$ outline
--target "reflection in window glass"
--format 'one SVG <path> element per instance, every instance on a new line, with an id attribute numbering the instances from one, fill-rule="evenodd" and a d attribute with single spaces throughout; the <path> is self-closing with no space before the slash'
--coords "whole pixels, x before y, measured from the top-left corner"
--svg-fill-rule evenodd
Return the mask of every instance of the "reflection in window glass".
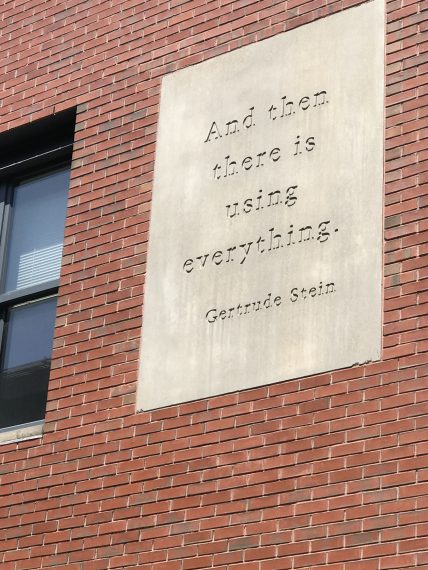
<path id="1" fill-rule="evenodd" d="M 13 307 L 9 311 L 5 334 L 2 368 L 0 372 L 0 428 L 32 422 L 43 418 L 45 411 L 49 378 L 56 306 L 56 296 Z"/>
<path id="2" fill-rule="evenodd" d="M 3 364 L 2 369 L 8 369 L 43 360 L 50 360 L 51 356 L 53 339 L 56 304 L 56 296 L 39 301 L 21 305 L 13 308 L 9 311 L 9 315 L 6 332 L 6 340 L 4 350 Z"/>
<path id="3" fill-rule="evenodd" d="M 24 182 L 17 186 L 14 192 L 10 235 L 8 237 L 8 246 L 5 281 L 2 289 L 7 292 L 43 283 L 58 278 L 60 270 L 68 188 L 69 184 L 69 168 L 44 175 Z"/>

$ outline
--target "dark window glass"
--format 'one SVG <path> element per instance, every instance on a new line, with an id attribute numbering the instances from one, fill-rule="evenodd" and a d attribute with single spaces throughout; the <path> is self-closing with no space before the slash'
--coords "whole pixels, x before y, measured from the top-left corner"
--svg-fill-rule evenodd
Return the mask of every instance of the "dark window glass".
<path id="1" fill-rule="evenodd" d="M 69 184 L 69 168 L 46 174 L 19 184 L 14 190 L 9 231 L 5 275 L 3 290 L 8 292 L 43 283 L 59 278 L 68 188 Z"/>
<path id="2" fill-rule="evenodd" d="M 3 369 L 8 369 L 45 360 L 49 360 L 51 356 L 56 306 L 56 296 L 45 299 L 17 306 L 10 309 L 7 322 L 4 348 Z"/>
<path id="3" fill-rule="evenodd" d="M 27 365 L 6 370 L 0 372 L 0 428 L 22 424 L 43 419 L 46 406 L 46 398 L 50 369 L 50 360 L 40 361 L 40 362 Z"/>
<path id="4" fill-rule="evenodd" d="M 5 329 L 2 370 L 0 374 L 0 428 L 39 420 L 44 417 L 49 376 L 56 306 L 56 297 L 49 297 L 44 299 L 13 307 L 8 311 L 8 318 Z"/>
<path id="5" fill-rule="evenodd" d="M 8 224 L 3 230 L 7 235 L 3 285 L 3 293 L 15 292 L 14 300 L 3 307 L 4 317 L 0 378 L 0 428 L 27 423 L 43 419 L 46 403 L 56 308 L 56 296 L 48 295 L 53 282 L 59 278 L 61 262 L 66 206 L 69 182 L 69 167 L 23 181 L 13 188 Z M 33 286 L 38 286 L 29 301 L 23 302 L 20 291 Z M 43 287 L 46 282 L 48 289 Z"/>

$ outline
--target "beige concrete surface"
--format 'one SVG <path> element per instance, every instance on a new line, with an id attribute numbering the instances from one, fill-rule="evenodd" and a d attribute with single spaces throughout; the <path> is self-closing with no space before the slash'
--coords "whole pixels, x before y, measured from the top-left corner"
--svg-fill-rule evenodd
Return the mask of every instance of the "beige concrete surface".
<path id="1" fill-rule="evenodd" d="M 384 12 L 382 0 L 376 0 L 169 75 L 163 79 L 156 159 L 137 409 L 149 409 L 349 366 L 379 358 L 381 347 L 382 205 L 383 182 Z"/>

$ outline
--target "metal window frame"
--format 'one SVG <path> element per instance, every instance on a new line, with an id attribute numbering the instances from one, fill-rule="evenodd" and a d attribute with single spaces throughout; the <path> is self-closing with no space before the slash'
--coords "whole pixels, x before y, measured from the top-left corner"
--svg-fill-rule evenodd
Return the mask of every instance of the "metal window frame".
<path id="1" fill-rule="evenodd" d="M 58 294 L 59 279 L 57 279 L 16 290 L 2 293 L 6 271 L 7 256 L 11 227 L 13 207 L 13 198 L 15 190 L 18 184 L 26 179 L 58 170 L 65 166 L 71 168 L 73 143 L 68 143 L 38 154 L 34 153 L 19 160 L 0 167 L 0 370 L 3 370 L 3 362 L 7 332 L 7 322 L 8 312 L 15 306 L 28 302 L 40 300 Z M 43 417 L 39 420 L 18 425 L 13 424 L 2 429 L 2 431 L 21 429 L 43 422 Z"/>

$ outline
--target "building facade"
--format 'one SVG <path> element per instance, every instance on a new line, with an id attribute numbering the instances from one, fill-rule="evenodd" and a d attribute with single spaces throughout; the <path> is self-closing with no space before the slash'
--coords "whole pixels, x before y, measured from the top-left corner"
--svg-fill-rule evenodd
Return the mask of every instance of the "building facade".
<path id="1" fill-rule="evenodd" d="M 388 0 L 385 4 L 385 94 L 382 346 L 380 359 L 327 372 L 261 385 L 141 411 L 136 403 L 144 309 L 146 268 L 159 118 L 161 82 L 164 76 L 364 5 L 363 1 L 327 0 L 224 0 L 70 1 L 10 0 L 0 10 L 0 64 L 2 80 L 0 114 L 0 179 L 2 223 L 0 242 L 2 281 L 0 299 L 2 346 L 0 381 L 0 567 L 5 570 L 52 568 L 91 570 L 147 568 L 154 570 L 379 570 L 428 567 L 428 292 L 428 7 L 423 0 Z"/>

